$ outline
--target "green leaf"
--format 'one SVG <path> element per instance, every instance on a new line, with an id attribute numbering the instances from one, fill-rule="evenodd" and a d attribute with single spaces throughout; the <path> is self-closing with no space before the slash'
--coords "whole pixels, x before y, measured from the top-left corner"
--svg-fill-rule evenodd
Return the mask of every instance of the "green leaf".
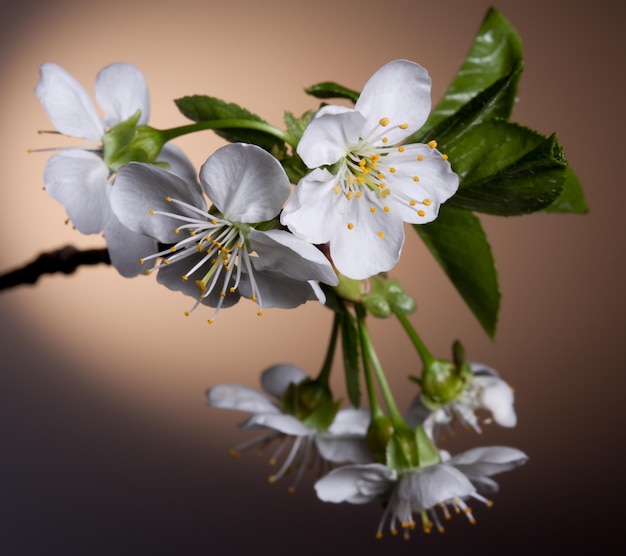
<path id="1" fill-rule="evenodd" d="M 228 103 L 220 99 L 204 95 L 194 95 L 180 98 L 175 100 L 177 107 L 184 116 L 196 122 L 204 122 L 218 120 L 247 120 L 251 122 L 259 122 L 266 123 L 262 118 L 233 103 Z M 216 134 L 231 142 L 242 142 L 255 144 L 275 154 L 280 158 L 285 152 L 284 142 L 275 136 L 260 130 L 241 128 L 223 128 L 214 130 Z"/>
<path id="2" fill-rule="evenodd" d="M 523 61 L 521 41 L 517 33 L 508 22 L 494 7 L 487 12 L 465 60 L 444 96 L 432 112 L 424 127 L 428 130 L 456 112 L 478 94 L 497 81 L 508 75 Z M 507 98 L 502 100 L 500 117 L 508 118 L 512 110 L 516 92 L 517 81 L 507 89 Z M 520 79 L 518 73 L 516 79 Z"/>
<path id="3" fill-rule="evenodd" d="M 515 93 L 520 76 L 523 69 L 523 63 L 520 62 L 507 74 L 479 93 L 452 115 L 440 121 L 433 127 L 423 127 L 409 138 L 407 142 L 425 142 L 430 139 L 436 139 L 440 150 L 446 150 L 456 142 L 458 138 L 475 125 L 494 118 L 507 119 L 510 114 L 510 98 Z"/>
<path id="4" fill-rule="evenodd" d="M 489 120 L 473 127 L 460 137 L 448 150 L 453 168 L 459 176 L 461 185 L 456 194 L 449 201 L 450 206 L 502 216 L 512 216 L 534 212 L 545 208 L 559 196 L 565 176 L 566 162 L 555 134 L 548 138 L 523 126 L 500 120 Z"/>
<path id="5" fill-rule="evenodd" d="M 306 93 L 317 98 L 322 99 L 341 98 L 350 100 L 355 103 L 358 100 L 360 93 L 333 82 L 322 82 L 304 89 Z"/>
<path id="6" fill-rule="evenodd" d="M 306 127 L 314 113 L 314 111 L 306 111 L 300 118 L 296 118 L 291 112 L 286 111 L 284 114 L 284 119 L 287 130 L 292 139 L 293 139 L 292 144 L 298 144 L 303 134 Z"/>
<path id="7" fill-rule="evenodd" d="M 563 189 L 560 194 L 554 202 L 546 207 L 543 211 L 555 213 L 587 213 L 589 210 L 583 191 L 582 187 L 578 178 L 571 168 L 567 167 L 564 171 Z"/>
<path id="8" fill-rule="evenodd" d="M 441 207 L 438 218 L 431 223 L 413 226 L 428 247 L 484 329 L 491 338 L 495 337 L 500 301 L 500 294 L 497 273 L 491 249 L 479 219 L 470 212 L 454 208 L 446 204 Z"/>
<path id="9" fill-rule="evenodd" d="M 354 407 L 359 407 L 360 403 L 361 393 L 359 374 L 360 353 L 359 348 L 359 336 L 355 320 L 351 314 L 346 311 L 342 314 L 341 325 L 341 330 L 342 348 L 345 376 L 347 393 L 350 401 Z"/>

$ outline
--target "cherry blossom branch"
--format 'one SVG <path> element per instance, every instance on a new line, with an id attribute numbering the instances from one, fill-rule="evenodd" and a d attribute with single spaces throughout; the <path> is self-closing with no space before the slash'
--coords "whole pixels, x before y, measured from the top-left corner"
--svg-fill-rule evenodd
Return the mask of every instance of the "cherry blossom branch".
<path id="1" fill-rule="evenodd" d="M 80 250 L 68 244 L 60 249 L 41 254 L 31 262 L 19 268 L 0 275 L 0 291 L 25 284 L 35 284 L 42 275 L 58 273 L 71 274 L 75 272 L 80 265 L 111 264 L 107 248 Z"/>

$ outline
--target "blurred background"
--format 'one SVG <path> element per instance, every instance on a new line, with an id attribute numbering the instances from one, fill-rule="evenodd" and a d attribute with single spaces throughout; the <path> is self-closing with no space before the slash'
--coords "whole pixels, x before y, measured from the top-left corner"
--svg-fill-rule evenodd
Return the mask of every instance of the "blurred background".
<path id="1" fill-rule="evenodd" d="M 257 387 L 260 371 L 275 362 L 292 362 L 313 374 L 321 368 L 331 324 L 331 312 L 313 303 L 293 311 L 268 310 L 260 321 L 250 301 L 224 311 L 210 328 L 200 311 L 185 319 L 188 299 L 158 286 L 153 278 L 123 279 L 109 266 L 82 268 L 73 276 L 46 276 L 35 286 L 23 286 L 0 293 L 0 555 L 246 554 L 252 550 L 277 554 L 407 553 L 546 553 L 573 547 L 593 554 L 623 541 L 623 443 L 624 239 L 621 210 L 626 200 L 623 172 L 618 172 L 623 132 L 624 6 L 613 1 L 477 0 L 398 0 L 391 2 L 324 0 L 302 3 L 279 0 L 227 2 L 204 0 L 101 2 L 25 0 L 21 3 L 3 2 L 0 23 L 0 158 L 0 273 L 19 267 L 40 253 L 64 246 L 103 247 L 100 236 L 81 236 L 65 223 L 65 210 L 42 191 L 42 172 L 49 153 L 28 154 L 26 150 L 69 144 L 60 136 L 36 134 L 52 127 L 33 92 L 41 62 L 52 61 L 64 67 L 91 92 L 97 71 L 115 61 L 133 62 L 145 73 L 152 97 L 151 125 L 164 128 L 186 123 L 171 100 L 189 94 L 207 94 L 240 104 L 281 128 L 284 109 L 299 114 L 317 105 L 302 88 L 329 79 L 358 90 L 378 67 L 395 58 L 409 58 L 427 67 L 432 77 L 435 103 L 456 73 L 489 6 L 494 4 L 519 32 L 524 43 L 526 66 L 513 119 L 546 134 L 556 131 L 571 164 L 582 180 L 591 210 L 590 215 L 535 215 L 518 218 L 483 217 L 499 269 L 503 300 L 497 340 L 488 339 L 415 234 L 408 230 L 404 256 L 393 273 L 417 299 L 420 310 L 411 318 L 434 354 L 448 358 L 452 341 L 462 339 L 471 359 L 493 365 L 515 388 L 519 425 L 511 431 L 488 426 L 481 437 L 463 430 L 445 446 L 454 452 L 478 445 L 511 445 L 530 454 L 528 465 L 500 477 L 501 490 L 492 509 L 476 507 L 476 527 L 457 517 L 442 535 L 416 532 L 409 542 L 388 535 L 380 542 L 373 538 L 382 510 L 376 506 L 327 505 L 317 501 L 308 478 L 294 495 L 287 493 L 288 482 L 268 485 L 269 463 L 251 454 L 234 461 L 226 451 L 248 436 L 235 430 L 244 415 L 206 407 L 204 392 L 211 384 L 234 382 Z M 417 356 L 395 321 L 372 321 L 374 339 L 401 406 L 406 408 L 416 391 L 405 377 L 420 372 Z M 177 140 L 198 167 L 223 142 L 208 132 Z M 338 360 L 334 385 L 338 395 L 345 394 Z"/>

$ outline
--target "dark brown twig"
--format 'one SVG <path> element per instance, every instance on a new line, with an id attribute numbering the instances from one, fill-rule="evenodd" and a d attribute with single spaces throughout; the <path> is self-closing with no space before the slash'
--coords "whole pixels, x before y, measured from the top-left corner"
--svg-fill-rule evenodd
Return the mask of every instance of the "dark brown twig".
<path id="1" fill-rule="evenodd" d="M 107 248 L 80 250 L 70 245 L 59 249 L 39 255 L 35 260 L 18 269 L 10 271 L 0 276 L 0 291 L 24 284 L 35 284 L 42 275 L 55 273 L 72 274 L 81 265 L 111 264 Z"/>

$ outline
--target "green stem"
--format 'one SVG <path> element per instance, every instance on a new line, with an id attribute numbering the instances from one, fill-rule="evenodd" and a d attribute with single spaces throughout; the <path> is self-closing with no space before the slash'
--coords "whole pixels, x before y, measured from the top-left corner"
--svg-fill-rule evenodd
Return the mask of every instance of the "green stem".
<path id="1" fill-rule="evenodd" d="M 201 121 L 196 123 L 165 130 L 160 130 L 167 141 L 181 136 L 199 131 L 207 130 L 235 128 L 257 130 L 272 135 L 288 144 L 295 149 L 297 145 L 289 135 L 281 130 L 261 121 L 248 120 L 244 119 L 219 119 L 217 120 Z"/>
<path id="2" fill-rule="evenodd" d="M 359 331 L 359 338 L 362 349 L 363 355 L 362 359 L 363 365 L 365 382 L 367 391 L 370 409 L 371 420 L 374 421 L 375 418 L 383 414 L 379 404 L 368 358 L 365 354 L 365 350 L 363 347 L 365 342 L 364 337 L 364 321 L 358 317 L 357 324 Z M 350 314 L 345 318 L 352 318 Z"/>
<path id="3" fill-rule="evenodd" d="M 341 319 L 340 313 L 335 313 L 331 335 L 325 359 L 321 370 L 316 380 L 316 381 L 328 386 L 332 364 L 335 352 Z"/>
<path id="4" fill-rule="evenodd" d="M 370 336 L 365 321 L 365 311 L 360 305 L 356 305 L 357 321 L 359 329 L 364 367 L 367 369 L 371 363 L 377 379 L 394 428 L 399 429 L 407 426 L 396 404 L 380 363 L 377 356 Z M 370 393 L 368 385 L 368 395 Z"/>
<path id="5" fill-rule="evenodd" d="M 395 312 L 396 316 L 409 336 L 419 355 L 425 368 L 429 368 L 435 360 L 435 359 L 429 351 L 405 314 L 400 312 Z"/>

